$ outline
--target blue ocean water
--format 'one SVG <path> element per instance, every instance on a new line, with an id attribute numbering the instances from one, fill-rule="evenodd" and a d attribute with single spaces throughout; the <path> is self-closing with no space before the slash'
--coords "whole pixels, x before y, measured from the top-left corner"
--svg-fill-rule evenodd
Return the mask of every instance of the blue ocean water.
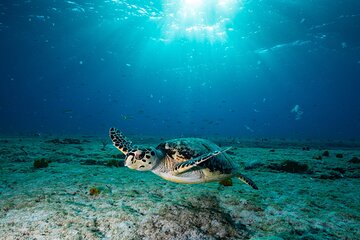
<path id="1" fill-rule="evenodd" d="M 341 0 L 276 0 L 272 1 L 236 0 L 129 1 L 113 0 L 94 1 L 86 0 L 14 0 L 0 2 L 0 133 L 4 135 L 13 134 L 59 134 L 106 135 L 109 127 L 114 126 L 129 134 L 188 136 L 215 136 L 353 139 L 360 138 L 360 1 Z"/>

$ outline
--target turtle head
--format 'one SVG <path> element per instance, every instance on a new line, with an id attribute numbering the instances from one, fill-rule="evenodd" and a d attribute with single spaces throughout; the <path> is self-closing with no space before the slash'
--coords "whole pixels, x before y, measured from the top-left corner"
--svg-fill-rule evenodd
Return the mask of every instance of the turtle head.
<path id="1" fill-rule="evenodd" d="M 125 159 L 125 164 L 128 168 L 140 171 L 148 171 L 154 169 L 158 164 L 160 160 L 159 155 L 160 157 L 160 152 L 154 148 L 134 148 L 127 153 Z"/>
<path id="2" fill-rule="evenodd" d="M 109 135 L 115 147 L 122 152 L 125 156 L 125 165 L 131 169 L 142 171 L 148 171 L 154 169 L 160 162 L 164 155 L 161 151 L 154 148 L 140 148 L 132 145 L 132 142 L 121 133 L 118 129 L 114 128 L 110 128 Z"/>

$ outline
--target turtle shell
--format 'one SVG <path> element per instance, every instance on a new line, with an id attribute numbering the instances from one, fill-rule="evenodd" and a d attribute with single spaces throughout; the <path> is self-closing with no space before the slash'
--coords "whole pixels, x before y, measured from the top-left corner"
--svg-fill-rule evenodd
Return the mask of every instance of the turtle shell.
<path id="1" fill-rule="evenodd" d="M 222 150 L 219 146 L 212 142 L 208 140 L 199 138 L 180 138 L 166 141 L 158 145 L 156 149 L 160 150 L 165 153 L 167 158 L 171 160 L 174 164 L 186 161 L 214 151 L 220 151 Z M 224 152 L 200 164 L 198 168 L 207 168 L 211 172 L 218 171 L 222 173 L 227 174 L 231 173 L 235 168 L 234 164 L 231 161 L 230 157 Z"/>

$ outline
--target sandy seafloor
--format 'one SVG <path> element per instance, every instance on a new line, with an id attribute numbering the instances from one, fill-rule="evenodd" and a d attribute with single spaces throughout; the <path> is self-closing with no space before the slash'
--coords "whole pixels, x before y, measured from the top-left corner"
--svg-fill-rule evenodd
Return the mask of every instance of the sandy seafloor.
<path id="1" fill-rule="evenodd" d="M 214 139 L 222 146 L 234 146 L 228 154 L 244 169 L 244 173 L 253 179 L 259 187 L 258 192 L 234 178 L 232 186 L 225 187 L 216 182 L 197 185 L 178 184 L 166 181 L 149 172 L 139 172 L 123 167 L 109 167 L 102 164 L 110 160 L 121 160 L 120 152 L 109 143 L 102 151 L 102 140 L 94 137 L 85 137 L 77 138 L 81 143 L 64 141 L 64 137 L 57 138 L 53 136 L 45 137 L 4 137 L 0 139 L 0 239 L 360 239 L 360 165 L 354 157 L 360 158 L 360 144 L 339 142 L 325 143 L 308 141 L 304 142 L 289 142 L 285 140 L 244 141 L 233 139 Z M 282 169 L 285 160 L 292 160 L 309 166 L 304 168 Z M 47 168 L 35 169 L 33 165 L 34 159 L 45 158 L 51 161 Z M 155 146 L 161 139 L 140 137 L 133 141 Z M 89 191 L 93 186 L 100 190 L 100 195 L 90 195 Z M 325 150 L 329 150 L 330 156 L 317 159 Z M 335 157 L 339 153 L 343 154 L 342 158 Z M 302 147 L 310 147 L 308 151 Z"/>

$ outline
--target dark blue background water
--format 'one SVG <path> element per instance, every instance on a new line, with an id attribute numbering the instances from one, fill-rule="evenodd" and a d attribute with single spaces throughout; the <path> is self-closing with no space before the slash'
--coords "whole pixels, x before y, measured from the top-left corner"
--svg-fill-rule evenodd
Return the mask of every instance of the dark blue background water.
<path id="1" fill-rule="evenodd" d="M 343 139 L 360 137 L 360 1 L 348 0 L 319 0 L 315 1 L 305 0 L 243 1 L 228 0 L 221 10 L 215 1 L 204 1 L 205 5 L 186 5 L 184 1 L 83 1 L 16 0 L 0 2 L 0 134 L 35 133 L 105 135 L 110 126 L 116 126 L 129 134 L 146 134 L 182 136 L 205 136 L 214 135 L 248 137 L 331 138 Z M 197 32 L 191 32 L 191 25 L 205 27 Z M 221 26 L 219 33 L 203 26 L 217 26 Z M 180 15 L 187 11 L 189 18 Z M 290 111 L 298 104 L 296 111 Z"/>

